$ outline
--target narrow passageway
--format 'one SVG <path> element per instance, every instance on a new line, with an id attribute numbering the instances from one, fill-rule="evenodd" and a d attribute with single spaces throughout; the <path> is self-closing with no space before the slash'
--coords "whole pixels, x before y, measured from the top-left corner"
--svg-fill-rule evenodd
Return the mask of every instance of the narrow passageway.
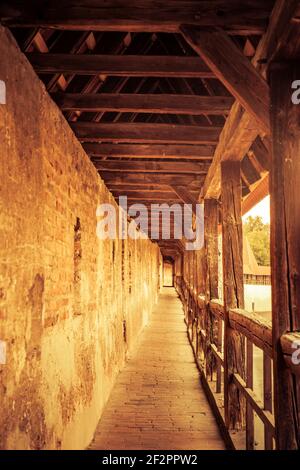
<path id="1" fill-rule="evenodd" d="M 199 375 L 187 337 L 181 303 L 174 288 L 164 288 L 151 318 L 150 324 L 145 330 L 134 354 L 120 374 L 98 426 L 93 441 L 90 446 L 91 449 L 164 449 L 168 450 L 185 449 L 224 449 L 225 447 L 213 415 L 201 386 Z"/>

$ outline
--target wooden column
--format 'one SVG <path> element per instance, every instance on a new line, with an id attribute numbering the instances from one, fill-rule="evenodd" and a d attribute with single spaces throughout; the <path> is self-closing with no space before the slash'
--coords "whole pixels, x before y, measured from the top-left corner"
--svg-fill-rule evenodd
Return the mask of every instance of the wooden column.
<path id="1" fill-rule="evenodd" d="M 218 201 L 215 199 L 205 199 L 204 206 L 204 227 L 205 251 L 207 267 L 206 286 L 206 297 L 209 299 L 214 299 L 218 298 Z"/>
<path id="2" fill-rule="evenodd" d="M 225 313 L 224 350 L 224 394 L 225 416 L 226 424 L 229 429 L 234 429 L 238 430 L 243 428 L 245 423 L 245 401 L 240 392 L 233 382 L 233 374 L 237 373 L 243 378 L 245 378 L 245 341 L 243 336 L 239 334 L 230 327 L 228 309 L 233 308 L 244 308 L 243 265 L 243 250 L 241 208 L 241 181 L 240 162 L 232 161 L 224 161 L 221 165 L 221 186 L 222 208 L 222 229 L 223 281 Z"/>
<path id="3" fill-rule="evenodd" d="M 218 298 L 218 201 L 215 199 L 205 199 L 204 204 L 204 232 L 205 254 L 206 263 L 205 284 L 205 289 L 206 303 L 208 304 L 211 299 L 214 299 Z M 218 329 L 218 325 L 217 321 L 211 313 L 208 305 L 206 315 L 206 323 L 207 343 L 209 344 L 213 343 L 217 344 Z M 206 353 L 206 375 L 211 378 L 216 366 L 213 354 L 208 346 Z"/>
<path id="4" fill-rule="evenodd" d="M 300 79 L 300 69 L 299 64 L 294 63 L 272 64 L 269 74 L 269 81 L 271 92 L 271 110 L 272 150 L 270 180 L 271 206 L 271 243 L 272 289 L 274 373 L 275 416 L 276 432 L 276 443 L 278 449 L 300 449 L 300 385 L 299 372 L 297 377 L 286 367 L 280 345 L 280 337 L 287 332 L 300 330 L 300 202 L 299 194 L 300 174 L 300 105 L 292 104 L 292 81 Z"/>

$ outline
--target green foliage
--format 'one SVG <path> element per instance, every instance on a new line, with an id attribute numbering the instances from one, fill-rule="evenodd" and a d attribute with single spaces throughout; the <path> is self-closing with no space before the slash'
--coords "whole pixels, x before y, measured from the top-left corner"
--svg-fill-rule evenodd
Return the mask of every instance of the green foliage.
<path id="1" fill-rule="evenodd" d="M 270 224 L 264 224 L 262 217 L 258 216 L 255 217 L 249 216 L 244 224 L 244 232 L 248 239 L 251 247 L 259 265 L 266 266 L 270 266 Z"/>

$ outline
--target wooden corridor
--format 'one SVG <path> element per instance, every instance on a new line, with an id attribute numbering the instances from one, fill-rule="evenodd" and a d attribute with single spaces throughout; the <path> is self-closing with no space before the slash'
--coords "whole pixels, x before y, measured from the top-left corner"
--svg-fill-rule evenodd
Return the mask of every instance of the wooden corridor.
<path id="1" fill-rule="evenodd" d="M 0 228 L 0 449 L 148 449 L 212 449 L 225 448 L 211 410 L 215 412 L 228 445 L 235 449 L 300 450 L 300 201 L 298 193 L 300 171 L 300 0 L 62 0 L 59 4 L 53 0 L 1 0 L 0 5 L 0 147 Z M 245 302 L 244 217 L 269 194 L 270 198 L 270 240 L 255 230 L 255 241 L 270 248 L 272 322 L 268 321 Z M 144 319 L 149 317 L 159 292 L 162 296 L 145 331 L 139 336 Z M 175 288 L 161 289 L 167 268 Z"/>
<path id="2" fill-rule="evenodd" d="M 188 340 L 181 303 L 173 288 L 164 288 L 149 324 L 142 335 L 139 345 L 134 354 L 118 377 L 116 384 L 98 426 L 90 450 L 109 449 L 151 449 L 180 450 L 184 449 L 195 450 L 213 449 L 222 450 L 225 446 L 199 380 L 199 375 Z"/>

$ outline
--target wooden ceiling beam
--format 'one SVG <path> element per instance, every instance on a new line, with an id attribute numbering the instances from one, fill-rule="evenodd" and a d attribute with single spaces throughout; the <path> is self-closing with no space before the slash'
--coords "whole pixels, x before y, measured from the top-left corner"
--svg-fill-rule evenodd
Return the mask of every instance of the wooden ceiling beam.
<path id="1" fill-rule="evenodd" d="M 175 194 L 180 198 L 183 203 L 192 206 L 192 211 L 196 216 L 197 214 L 196 207 L 197 203 L 197 199 L 195 198 L 194 197 L 186 187 L 187 186 L 173 185 L 171 186 Z"/>
<path id="2" fill-rule="evenodd" d="M 138 200 L 132 199 L 128 200 L 128 205 L 129 207 L 135 205 L 141 205 L 146 208 L 149 213 L 149 221 L 151 217 L 150 211 L 152 209 L 148 207 L 145 205 L 150 201 L 146 201 L 140 200 Z M 180 203 L 177 199 L 168 201 L 159 199 L 155 199 L 154 201 L 151 201 L 151 204 L 154 205 L 158 205 L 160 206 L 164 204 L 168 204 L 170 206 L 180 204 Z M 164 216 L 167 217 L 168 217 L 168 213 L 165 213 Z M 181 217 L 181 215 L 182 214 L 178 213 L 178 217 Z M 155 221 L 159 220 L 154 218 L 153 220 Z"/>
<path id="3" fill-rule="evenodd" d="M 238 101 L 233 106 L 220 136 L 219 142 L 216 148 L 214 158 L 206 179 L 201 193 L 201 197 L 216 198 L 220 196 L 221 185 L 220 184 L 220 164 L 222 160 L 230 159 L 233 160 L 242 160 L 259 134 L 259 130 L 256 119 L 250 114 L 243 109 Z M 252 59 L 252 63 L 264 78 L 266 74 L 268 60 L 276 54 L 281 45 L 285 40 L 287 32 L 292 26 L 292 20 L 297 10 L 298 1 L 290 0 L 287 5 L 286 0 L 276 0 L 275 4 L 270 17 L 268 29 L 258 45 L 254 58 Z"/>
<path id="4" fill-rule="evenodd" d="M 274 60 L 278 60 L 283 51 L 283 61 L 288 58 L 295 59 L 299 58 L 299 41 L 293 39 L 293 44 L 291 44 L 290 35 L 291 33 L 295 37 L 299 37 L 299 28 L 296 19 L 300 13 L 300 7 L 299 0 L 276 0 L 269 22 L 268 28 L 257 48 L 253 62 L 255 66 L 258 66 L 264 78 L 270 63 Z"/>
<path id="5" fill-rule="evenodd" d="M 108 93 L 94 94 L 84 94 L 54 93 L 52 96 L 54 100 L 63 111 L 110 112 L 133 112 L 142 113 L 165 114 L 202 115 L 202 114 L 215 115 L 222 115 L 227 114 L 234 102 L 233 97 L 219 96 L 203 96 L 183 95 L 161 94 L 112 94 Z"/>
<path id="6" fill-rule="evenodd" d="M 162 222 L 162 217 L 156 218 L 151 215 L 150 210 L 147 217 L 143 213 L 143 211 L 139 212 L 137 209 L 137 215 L 142 223 L 148 223 L 155 227 L 162 227 L 163 225 L 167 226 L 169 221 L 169 217 L 168 219 L 167 215 L 164 221 L 165 223 Z M 180 224 L 181 222 L 180 214 L 176 214 L 170 213 L 170 224 L 171 228 L 178 223 L 177 218 L 179 221 Z M 163 203 L 159 201 L 159 206 Z M 137 202 L 140 203 L 140 201 Z"/>
<path id="7" fill-rule="evenodd" d="M 153 191 L 148 192 L 146 191 L 134 191 L 128 190 L 124 192 L 125 191 L 117 191 L 113 190 L 115 191 L 111 191 L 115 197 L 126 196 L 131 199 L 139 200 L 143 201 L 144 200 L 149 200 L 151 201 L 156 199 L 159 200 L 164 200 L 166 201 L 174 199 L 174 192 L 173 192 L 169 190 L 169 192 Z"/>
<path id="8" fill-rule="evenodd" d="M 182 201 L 183 203 L 191 205 L 196 206 L 197 202 L 197 200 L 190 192 L 185 186 L 175 185 L 173 185 L 171 186 L 173 190 L 178 196 Z"/>
<path id="9" fill-rule="evenodd" d="M 216 76 L 243 107 L 258 123 L 261 130 L 266 133 L 270 133 L 269 106 L 270 108 L 269 88 L 267 83 L 244 54 L 235 44 L 231 38 L 223 31 L 206 32 L 197 30 L 197 28 L 183 25 L 180 29 L 185 39 L 188 43 L 199 55 Z"/>
<path id="10" fill-rule="evenodd" d="M 172 204 L 179 205 L 181 204 L 181 200 L 178 199 L 177 200 L 175 196 L 173 199 L 167 201 L 163 199 L 157 198 L 159 199 L 147 200 L 143 200 L 132 198 L 128 198 L 127 203 L 128 201 L 128 206 L 135 204 L 143 204 L 144 206 L 149 208 L 151 206 L 147 206 L 147 204 L 154 205 L 152 204 L 159 205 L 166 204 L 169 206 L 174 205 Z"/>
<path id="11" fill-rule="evenodd" d="M 207 78 L 213 78 L 214 75 L 203 62 L 196 57 L 171 56 L 123 55 L 70 54 L 58 54 L 28 53 L 27 57 L 37 73 L 49 74 L 54 73 L 67 73 L 81 75 L 96 75 L 98 74 L 111 76 L 138 77 L 166 77 Z"/>
<path id="12" fill-rule="evenodd" d="M 179 247 L 178 242 L 179 244 L 179 240 L 161 240 L 158 242 L 161 247 L 162 248 L 168 250 L 173 250 L 177 251 L 177 250 Z M 182 248 L 181 242 L 180 241 L 180 251 Z"/>
<path id="13" fill-rule="evenodd" d="M 33 0 L 29 0 L 23 3 L 17 0 L 1 1 L 0 12 L 0 18 L 3 24 L 10 27 L 37 27 L 66 30 L 118 31 L 145 32 L 158 32 L 177 33 L 181 23 L 185 23 L 203 27 L 212 26 L 220 27 L 235 35 L 250 35 L 263 33 L 272 7 L 272 0 L 253 0 L 245 5 L 238 0 L 213 0 L 197 2 L 186 0 L 168 0 L 152 2 L 154 0 L 108 0 L 104 2 L 84 2 L 80 0 L 63 0 L 59 3 L 51 1 L 44 6 Z"/>
<path id="14" fill-rule="evenodd" d="M 146 158 L 180 159 L 211 160 L 214 154 L 215 147 L 211 145 L 187 145 L 165 144 L 121 144 L 99 143 L 92 143 L 88 142 L 83 144 L 84 151 L 93 157 L 108 157 Z"/>
<path id="15" fill-rule="evenodd" d="M 172 251 L 178 255 L 179 255 L 184 252 L 185 248 L 183 244 L 183 240 L 180 240 L 174 239 L 172 240 L 159 240 L 158 243 L 159 247 L 160 245 L 161 250 L 167 253 Z"/>
<path id="16" fill-rule="evenodd" d="M 204 179 L 203 175 L 187 174 L 180 174 L 180 173 L 172 175 L 160 174 L 158 179 L 157 175 L 149 173 L 133 173 L 113 172 L 109 172 L 101 171 L 101 176 L 109 188 L 109 184 L 115 184 L 127 186 L 139 184 L 166 185 L 170 185 L 174 184 L 179 185 L 188 185 L 193 188 L 197 187 L 200 189 Z"/>
<path id="17" fill-rule="evenodd" d="M 91 141 L 134 143 L 160 143 L 203 144 L 216 144 L 218 140 L 221 131 L 221 127 L 212 127 L 192 126 L 180 125 L 158 124 L 130 123 L 107 123 L 85 122 L 79 122 L 75 123 L 69 123 L 80 141 L 84 142 Z"/>
<path id="18" fill-rule="evenodd" d="M 220 135 L 219 142 L 216 148 L 213 161 L 207 175 L 203 188 L 202 197 L 217 198 L 220 196 L 221 186 L 221 181 L 220 162 L 229 159 L 241 161 L 243 159 L 251 147 L 259 132 L 256 120 L 244 110 L 238 102 L 236 102 L 233 107 L 230 114 L 227 119 L 224 127 Z"/>
<path id="19" fill-rule="evenodd" d="M 159 245 L 164 257 L 172 257 L 172 258 L 179 255 L 179 251 L 177 247 L 172 248 L 172 245 L 168 244 L 167 245 L 161 244 L 163 241 L 167 241 L 165 240 L 160 240 L 156 243 Z"/>
<path id="20" fill-rule="evenodd" d="M 253 164 L 251 159 L 247 154 L 242 161 L 241 166 L 241 174 L 244 181 L 249 188 L 253 186 L 256 182 L 260 180 L 261 176 L 254 165 Z"/>
<path id="21" fill-rule="evenodd" d="M 257 137 L 257 138 L 253 143 L 250 151 L 249 152 L 250 156 L 254 155 L 255 159 L 258 163 L 261 169 L 261 172 L 265 172 L 270 170 L 270 165 L 271 157 L 270 152 L 259 137 Z"/>
<path id="22" fill-rule="evenodd" d="M 200 188 L 205 178 L 201 175 L 189 174 L 180 174 L 170 175 L 160 174 L 158 179 L 157 175 L 149 173 L 133 173 L 113 172 L 101 171 L 101 176 L 105 181 L 108 186 L 111 184 L 133 185 L 140 184 L 165 185 L 170 185 L 175 184 L 180 185 L 184 185 L 186 184 L 193 188 Z"/>
<path id="23" fill-rule="evenodd" d="M 170 206 L 171 204 L 175 204 L 174 211 L 176 214 L 181 214 L 183 206 L 182 201 L 176 200 L 175 198 L 175 202 L 170 201 L 168 204 L 166 201 L 154 200 L 145 200 L 144 203 L 145 207 L 150 210 L 151 209 L 153 209 L 153 204 L 157 204 L 161 206 L 159 209 L 161 213 L 167 214 L 170 210 Z M 135 199 L 127 199 L 129 205 Z M 153 217 L 157 218 L 157 214 L 153 212 Z"/>
<path id="24" fill-rule="evenodd" d="M 150 212 L 148 216 L 149 217 L 143 216 L 143 214 L 138 215 L 139 218 L 143 223 L 148 222 L 152 225 L 156 227 L 161 226 L 163 225 L 161 216 L 160 218 L 156 218 L 150 215 L 152 214 Z M 171 227 L 178 224 L 177 219 L 180 221 L 179 223 L 181 223 L 181 220 L 180 218 L 181 214 L 176 214 L 170 213 L 170 223 Z"/>
<path id="25" fill-rule="evenodd" d="M 168 185 L 152 184 L 142 185 L 144 184 L 137 184 L 134 186 L 135 187 L 131 186 L 127 189 L 131 192 L 141 192 L 150 194 L 150 193 L 159 191 L 161 193 L 170 193 L 170 188 Z M 118 193 L 121 195 L 126 195 L 127 192 L 123 185 L 118 185 L 110 184 L 109 186 L 109 190 L 113 193 Z"/>
<path id="26" fill-rule="evenodd" d="M 115 172 L 119 172 L 158 173 L 177 173 L 206 174 L 209 167 L 209 163 L 200 162 L 202 163 L 184 162 L 169 162 L 129 161 L 119 160 L 121 161 L 115 161 L 104 160 L 93 162 L 98 171 Z"/>

